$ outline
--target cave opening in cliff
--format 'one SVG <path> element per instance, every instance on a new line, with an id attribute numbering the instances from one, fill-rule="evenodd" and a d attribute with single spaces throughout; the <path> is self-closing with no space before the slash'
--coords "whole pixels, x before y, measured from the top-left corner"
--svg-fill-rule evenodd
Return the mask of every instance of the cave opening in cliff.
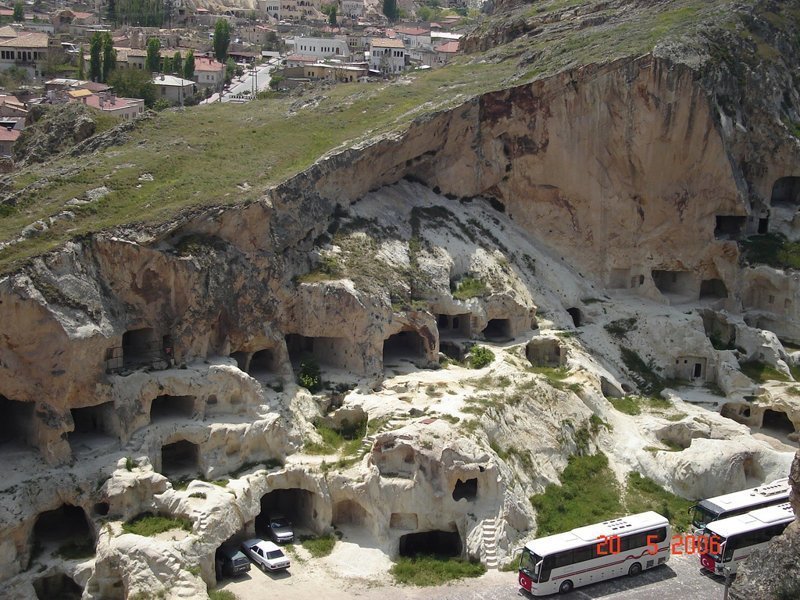
<path id="1" fill-rule="evenodd" d="M 285 338 L 289 358 L 294 369 L 297 370 L 302 362 L 312 358 L 319 366 L 333 368 L 344 367 L 353 362 L 356 353 L 352 343 L 345 338 L 329 337 L 312 337 L 295 334 L 287 334 Z"/>
<path id="2" fill-rule="evenodd" d="M 665 295 L 670 295 L 691 296 L 696 294 L 695 279 L 692 273 L 687 271 L 653 270 L 652 275 L 653 280 L 658 290 Z"/>
<path id="3" fill-rule="evenodd" d="M 73 431 L 68 433 L 68 440 L 73 452 L 82 447 L 90 448 L 99 443 L 107 442 L 116 437 L 114 421 L 114 402 L 107 402 L 98 405 L 80 408 L 74 408 L 70 410 L 74 425 Z"/>
<path id="4" fill-rule="evenodd" d="M 471 333 L 471 313 L 463 313 L 454 315 L 442 314 L 437 315 L 437 326 L 440 337 L 470 337 Z"/>
<path id="5" fill-rule="evenodd" d="M 187 440 L 180 440 L 175 442 L 163 445 L 161 449 L 161 473 L 168 477 L 173 477 L 187 475 L 193 475 L 199 473 L 199 446 Z"/>
<path id="6" fill-rule="evenodd" d="M 452 497 L 454 501 L 465 499 L 469 501 L 473 501 L 477 498 L 478 490 L 478 481 L 476 477 L 464 480 L 458 479 L 455 485 L 452 493 Z"/>
<path id="7" fill-rule="evenodd" d="M 34 402 L 22 402 L 8 399 L 0 394 L 0 446 L 6 446 L 35 447 L 34 424 Z"/>
<path id="8" fill-rule="evenodd" d="M 63 573 L 57 573 L 52 575 L 40 578 L 33 582 L 33 586 L 36 596 L 40 600 L 80 600 L 84 590 L 72 579 Z"/>
<path id="9" fill-rule="evenodd" d="M 63 504 L 59 508 L 41 513 L 38 517 L 33 529 L 32 547 L 42 547 L 46 545 L 54 545 L 58 547 L 62 547 L 67 544 L 75 544 L 86 545 L 87 540 L 94 540 L 85 511 L 80 507 L 67 504 Z"/>
<path id="10" fill-rule="evenodd" d="M 563 358 L 561 345 L 559 341 L 555 339 L 545 338 L 543 339 L 534 339 L 529 342 L 526 347 L 526 356 L 533 367 L 560 367 L 563 363 Z"/>
<path id="11" fill-rule="evenodd" d="M 250 356 L 251 358 L 251 353 L 242 351 L 236 351 L 232 353 L 229 356 L 235 360 L 239 369 L 244 372 L 248 371 Z"/>
<path id="12" fill-rule="evenodd" d="M 729 418 L 739 423 L 748 424 L 751 416 L 751 410 L 749 406 L 733 402 L 725 403 L 721 408 L 720 412 L 721 416 Z"/>
<path id="13" fill-rule="evenodd" d="M 796 206 L 800 203 L 800 176 L 789 176 L 777 179 L 773 186 L 771 197 L 771 205 L 782 204 Z"/>
<path id="14" fill-rule="evenodd" d="M 255 377 L 271 374 L 275 374 L 276 370 L 275 358 L 271 349 L 263 349 L 254 353 L 250 361 L 248 373 Z"/>
<path id="15" fill-rule="evenodd" d="M 366 524 L 368 513 L 361 504 L 350 499 L 337 502 L 333 505 L 332 524 L 336 527 L 340 528 L 345 525 L 358 526 L 363 526 Z"/>
<path id="16" fill-rule="evenodd" d="M 191 395 L 183 396 L 162 395 L 155 398 L 152 402 L 150 412 L 150 421 L 153 422 L 161 420 L 166 420 L 178 418 L 191 418 L 195 411 L 196 397 Z"/>
<path id="17" fill-rule="evenodd" d="M 255 521 L 256 533 L 265 535 L 269 529 L 269 519 L 281 515 L 291 521 L 295 529 L 299 528 L 314 529 L 314 521 L 317 517 L 316 502 L 315 494 L 308 490 L 300 488 L 285 488 L 271 491 L 263 495 L 260 501 L 260 513 L 256 517 Z"/>
<path id="18" fill-rule="evenodd" d="M 481 332 L 484 338 L 491 341 L 506 341 L 512 339 L 511 330 L 511 321 L 508 319 L 501 319 L 490 319 L 485 327 Z"/>
<path id="19" fill-rule="evenodd" d="M 737 216 L 717 215 L 715 218 L 715 224 L 714 237 L 718 240 L 738 240 L 744 234 L 747 220 L 747 216 Z"/>
<path id="20" fill-rule="evenodd" d="M 795 426 L 784 411 L 768 409 L 763 413 L 762 424 L 762 428 L 769 429 L 785 434 L 791 434 L 795 432 Z"/>
<path id="21" fill-rule="evenodd" d="M 440 341 L 440 352 L 449 358 L 456 361 L 463 361 L 467 355 L 469 343 L 466 344 L 451 340 L 444 339 Z"/>
<path id="22" fill-rule="evenodd" d="M 582 313 L 579 308 L 574 307 L 566 309 L 572 319 L 573 323 L 576 328 L 581 327 L 583 321 L 583 317 Z"/>
<path id="23" fill-rule="evenodd" d="M 152 363 L 155 360 L 160 356 L 161 344 L 159 337 L 152 328 L 144 328 L 126 331 L 123 335 L 122 346 L 124 367 L 134 367 Z"/>
<path id="24" fill-rule="evenodd" d="M 384 364 L 393 360 L 413 360 L 420 359 L 425 357 L 425 348 L 424 341 L 421 335 L 415 331 L 411 330 L 404 330 L 392 335 L 384 340 L 383 355 Z"/>
<path id="25" fill-rule="evenodd" d="M 728 297 L 728 292 L 724 282 L 720 279 L 709 279 L 701 281 L 700 292 L 700 300 L 709 299 L 713 300 L 720 299 L 724 299 Z"/>
<path id="26" fill-rule="evenodd" d="M 458 531 L 448 531 L 434 530 L 423 532 L 406 534 L 400 537 L 399 544 L 399 556 L 410 557 L 421 555 L 432 555 L 446 557 L 457 557 L 462 555 L 462 543 Z"/>

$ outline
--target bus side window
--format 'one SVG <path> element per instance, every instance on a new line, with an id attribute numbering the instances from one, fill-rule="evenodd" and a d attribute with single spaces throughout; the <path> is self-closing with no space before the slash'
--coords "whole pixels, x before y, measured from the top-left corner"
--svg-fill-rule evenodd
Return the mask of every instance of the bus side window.
<path id="1" fill-rule="evenodd" d="M 576 549 L 573 552 L 573 562 L 577 563 L 585 561 L 590 560 L 594 557 L 593 555 L 594 545 L 592 546 L 588 546 Z"/>
<path id="2" fill-rule="evenodd" d="M 541 583 L 546 582 L 549 580 L 551 572 L 554 566 L 554 555 L 544 557 L 541 569 L 540 576 L 538 581 Z"/>
<path id="3" fill-rule="evenodd" d="M 652 530 L 646 532 L 646 536 L 654 536 L 649 538 L 651 542 L 652 541 L 659 543 L 663 542 L 666 538 L 666 527 L 661 528 Z"/>
<path id="4" fill-rule="evenodd" d="M 553 555 L 552 560 L 553 561 L 552 568 L 557 568 L 573 564 L 573 551 L 564 551 L 557 554 Z"/>
<path id="5" fill-rule="evenodd" d="M 620 551 L 625 552 L 631 549 L 631 535 L 626 535 L 624 536 L 620 536 Z"/>
<path id="6" fill-rule="evenodd" d="M 735 537 L 729 537 L 726 541 L 725 550 L 723 558 L 723 562 L 727 562 L 731 560 L 733 555 L 734 550 L 739 546 L 739 540 Z"/>

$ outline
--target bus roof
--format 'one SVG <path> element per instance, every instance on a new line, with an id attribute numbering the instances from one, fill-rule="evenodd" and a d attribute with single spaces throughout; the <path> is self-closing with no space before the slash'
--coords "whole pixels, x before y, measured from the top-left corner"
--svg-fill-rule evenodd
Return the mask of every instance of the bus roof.
<path id="1" fill-rule="evenodd" d="M 795 515 L 789 502 L 759 509 L 744 514 L 715 521 L 707 525 L 708 530 L 724 538 L 737 534 L 752 531 L 770 525 L 793 521 Z"/>
<path id="2" fill-rule="evenodd" d="M 602 536 L 620 535 L 648 530 L 657 527 L 668 526 L 668 519 L 657 513 L 648 511 L 574 529 L 570 531 L 535 539 L 525 545 L 527 549 L 540 556 L 584 546 L 591 542 L 595 542 Z"/>
<path id="3" fill-rule="evenodd" d="M 777 501 L 784 497 L 788 499 L 790 488 L 788 478 L 782 478 L 755 488 L 748 489 L 719 496 L 703 500 L 697 504 L 703 507 L 710 509 L 717 513 L 743 508 L 754 505 L 773 499 Z"/>

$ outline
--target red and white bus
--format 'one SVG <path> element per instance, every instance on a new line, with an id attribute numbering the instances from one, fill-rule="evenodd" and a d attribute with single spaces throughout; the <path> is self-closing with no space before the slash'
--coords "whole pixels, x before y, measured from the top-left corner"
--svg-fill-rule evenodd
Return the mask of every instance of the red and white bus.
<path id="1" fill-rule="evenodd" d="M 754 510 L 787 502 L 789 498 L 790 488 L 788 478 L 782 478 L 758 487 L 731 493 L 703 500 L 689 509 L 693 514 L 692 520 L 695 533 L 701 534 L 709 522 L 744 514 Z"/>
<path id="2" fill-rule="evenodd" d="M 666 563 L 670 555 L 671 526 L 666 518 L 654 512 L 645 512 L 574 529 L 570 531 L 533 540 L 524 547 L 520 560 L 518 579 L 520 586 L 536 597 L 557 592 L 566 593 L 577 587 L 623 575 L 636 575 L 642 571 Z"/>
<path id="3" fill-rule="evenodd" d="M 736 573 L 739 564 L 755 550 L 764 546 L 774 537 L 781 534 L 794 519 L 794 513 L 789 502 L 778 505 L 763 508 L 741 515 L 715 521 L 708 524 L 705 529 L 713 541 L 711 550 L 700 557 L 701 566 L 712 573 L 719 575 Z"/>

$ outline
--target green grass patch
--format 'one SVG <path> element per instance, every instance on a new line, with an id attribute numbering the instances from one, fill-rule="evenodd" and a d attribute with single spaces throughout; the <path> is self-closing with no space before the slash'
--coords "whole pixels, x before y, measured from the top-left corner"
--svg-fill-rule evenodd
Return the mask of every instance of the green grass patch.
<path id="1" fill-rule="evenodd" d="M 664 516 L 669 520 L 676 531 L 683 532 L 690 530 L 691 520 L 688 510 L 695 502 L 682 498 L 663 489 L 652 480 L 635 472 L 628 473 L 625 500 L 625 504 L 629 513 L 637 513 L 652 510 Z"/>
<path id="2" fill-rule="evenodd" d="M 315 427 L 322 439 L 321 443 L 310 441 L 305 444 L 304 451 L 309 454 L 322 455 L 333 454 L 339 452 L 344 456 L 348 456 L 357 453 L 367 432 L 367 420 L 351 424 L 344 423 L 339 431 L 320 421 L 315 422 Z"/>
<path id="3" fill-rule="evenodd" d="M 178 529 L 188 531 L 192 531 L 192 524 L 188 519 L 182 518 L 175 518 L 149 514 L 144 514 L 136 517 L 132 520 L 122 525 L 125 532 L 148 537 L 171 530 Z"/>
<path id="4" fill-rule="evenodd" d="M 300 543 L 314 558 L 318 558 L 330 555 L 336 543 L 336 538 L 332 535 L 327 535 L 313 538 L 305 539 Z"/>
<path id="5" fill-rule="evenodd" d="M 608 465 L 608 459 L 603 453 L 585 456 L 572 456 L 561 477 L 561 485 L 549 484 L 543 493 L 532 496 L 530 500 L 537 513 L 537 536 L 541 537 L 612 518 L 625 514 L 620 500 L 621 492 L 614 475 Z"/>
<path id="6" fill-rule="evenodd" d="M 755 361 L 740 363 L 741 372 L 753 380 L 758 383 L 765 383 L 768 381 L 783 381 L 785 382 L 790 380 L 786 375 L 778 371 L 772 367 L 762 362 Z"/>
<path id="7" fill-rule="evenodd" d="M 604 329 L 612 336 L 620 339 L 624 338 L 626 334 L 636 329 L 636 325 L 637 321 L 636 318 L 629 318 L 627 319 L 618 319 L 610 322 L 604 325 Z"/>
<path id="8" fill-rule="evenodd" d="M 521 553 L 517 552 L 509 559 L 510 560 L 498 568 L 500 572 L 514 572 L 518 571 Z"/>
<path id="9" fill-rule="evenodd" d="M 626 414 L 635 416 L 641 414 L 641 406 L 636 397 L 632 396 L 626 396 L 619 398 L 609 398 L 609 402 L 613 405 L 615 409 Z"/>
<path id="10" fill-rule="evenodd" d="M 634 351 L 626 347 L 621 347 L 621 357 L 625 365 L 629 370 L 637 385 L 644 394 L 655 395 L 661 392 L 664 387 L 664 380 L 656 373 L 654 364 L 652 360 L 647 363 Z"/>
<path id="11" fill-rule="evenodd" d="M 567 368 L 563 367 L 530 366 L 525 369 L 531 372 L 543 376 L 547 379 L 549 384 L 553 387 L 560 390 L 564 390 L 566 387 L 563 381 L 569 376 L 569 372 Z"/>
<path id="12" fill-rule="evenodd" d="M 208 592 L 209 600 L 237 600 L 238 597 L 232 592 L 228 590 L 209 590 Z"/>
<path id="13" fill-rule="evenodd" d="M 466 276 L 457 282 L 453 295 L 454 298 L 460 300 L 467 300 L 473 298 L 485 296 L 488 292 L 488 288 L 484 282 L 476 278 Z"/>
<path id="14" fill-rule="evenodd" d="M 800 269 L 800 242 L 789 242 L 783 234 L 775 233 L 751 236 L 741 242 L 744 258 L 749 264 L 765 264 L 780 269 Z"/>
<path id="15" fill-rule="evenodd" d="M 431 556 L 418 556 L 414 557 L 400 557 L 391 568 L 390 572 L 397 583 L 421 586 L 435 586 L 463 578 L 478 577 L 485 573 L 486 569 L 482 564 L 475 562 L 468 562 L 460 559 Z"/>

